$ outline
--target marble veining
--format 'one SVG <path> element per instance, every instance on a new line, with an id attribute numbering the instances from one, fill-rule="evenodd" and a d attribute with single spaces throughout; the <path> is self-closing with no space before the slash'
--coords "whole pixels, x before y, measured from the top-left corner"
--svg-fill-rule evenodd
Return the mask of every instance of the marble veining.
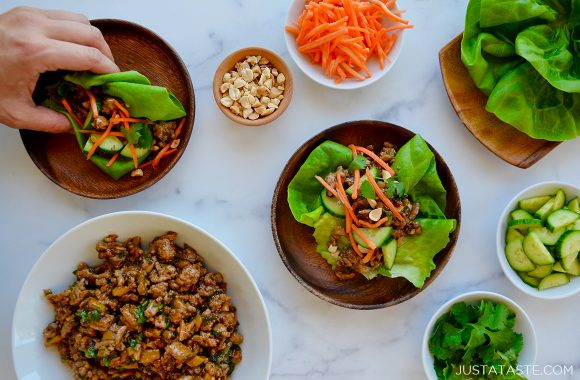
<path id="1" fill-rule="evenodd" d="M 495 252 L 495 230 L 501 211 L 512 196 L 528 185 L 549 179 L 580 183 L 577 166 L 580 139 L 562 144 L 532 168 L 523 170 L 510 166 L 486 151 L 461 124 L 449 103 L 439 72 L 438 50 L 462 30 L 467 0 L 398 0 L 415 28 L 406 33 L 402 54 L 392 71 L 378 82 L 366 88 L 347 92 L 327 89 L 309 80 L 294 64 L 285 48 L 283 29 L 290 0 L 219 0 L 206 2 L 181 0 L 157 2 L 103 0 L 96 2 L 30 0 L 27 5 L 67 9 L 86 14 L 90 18 L 123 18 L 149 27 L 173 45 L 189 69 L 196 95 L 196 121 L 190 144 L 178 164 L 164 179 L 149 189 L 131 197 L 115 200 L 91 200 L 68 193 L 48 181 L 29 159 L 17 132 L 0 126 L 0 257 L 4 261 L 0 267 L 0 364 L 2 380 L 16 380 L 11 359 L 10 334 L 13 310 L 19 289 L 33 263 L 52 242 L 69 229 L 92 217 L 115 211 L 139 209 L 160 212 L 183 218 L 209 231 L 233 251 L 253 275 L 264 297 L 272 323 L 273 341 L 272 380 L 425 379 L 420 356 L 422 334 L 431 315 L 444 301 L 469 290 L 493 290 L 514 299 L 527 311 L 535 325 L 538 339 L 538 365 L 574 365 L 574 374 L 567 377 L 532 377 L 551 379 L 580 379 L 580 353 L 579 296 L 552 302 L 532 298 L 514 288 L 501 271 Z M 285 268 L 276 251 L 270 231 L 270 203 L 277 178 L 292 153 L 307 139 L 332 125 L 356 119 L 375 119 L 393 122 L 423 135 L 445 159 L 457 180 L 462 202 L 462 221 L 459 241 L 449 263 L 433 284 L 411 300 L 397 306 L 375 311 L 348 310 L 321 301 L 298 284 Z M 273 124 L 259 129 L 235 126 L 216 108 L 210 86 L 216 67 L 228 53 L 251 44 L 271 49 L 284 56 L 295 76 L 294 98 L 287 112 Z M 14 0 L 1 1 L 0 12 L 24 3 Z"/>

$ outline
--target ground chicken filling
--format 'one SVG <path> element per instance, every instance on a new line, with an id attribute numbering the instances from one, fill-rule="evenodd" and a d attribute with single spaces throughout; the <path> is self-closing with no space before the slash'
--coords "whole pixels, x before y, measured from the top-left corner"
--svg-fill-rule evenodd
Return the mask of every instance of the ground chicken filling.
<path id="1" fill-rule="evenodd" d="M 75 271 L 76 281 L 64 292 L 55 294 L 45 289 L 45 295 L 56 311 L 55 320 L 44 329 L 45 346 L 56 346 L 62 358 L 73 370 L 75 379 L 93 380 L 112 379 L 167 379 L 192 380 L 228 379 L 235 366 L 242 358 L 240 346 L 244 338 L 237 332 L 238 322 L 235 308 L 226 292 L 226 282 L 221 274 L 209 272 L 204 265 L 204 259 L 191 247 L 185 244 L 182 248 L 175 243 L 176 233 L 170 232 L 154 239 L 146 249 L 141 248 L 141 238 L 137 236 L 121 243 L 113 233 L 96 244 L 97 256 L 104 262 L 92 267 L 82 262 Z"/>

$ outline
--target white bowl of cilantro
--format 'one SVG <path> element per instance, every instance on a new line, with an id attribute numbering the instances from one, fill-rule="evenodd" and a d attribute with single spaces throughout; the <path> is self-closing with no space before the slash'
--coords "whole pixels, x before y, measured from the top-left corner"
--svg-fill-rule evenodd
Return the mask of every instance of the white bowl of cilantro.
<path id="1" fill-rule="evenodd" d="M 508 203 L 499 220 L 496 239 L 498 259 L 507 278 L 520 290 L 532 296 L 545 299 L 559 299 L 571 296 L 580 292 L 580 188 L 568 183 L 551 181 L 535 184 L 523 190 Z"/>
<path id="2" fill-rule="evenodd" d="M 521 375 L 526 376 L 526 368 L 531 368 L 536 361 L 537 344 L 535 330 L 529 317 L 520 306 L 508 298 L 496 293 L 481 291 L 476 291 L 460 295 L 447 302 L 433 315 L 426 328 L 422 345 L 422 359 L 425 372 L 429 380 L 452 378 L 456 375 L 460 378 L 521 379 Z"/>

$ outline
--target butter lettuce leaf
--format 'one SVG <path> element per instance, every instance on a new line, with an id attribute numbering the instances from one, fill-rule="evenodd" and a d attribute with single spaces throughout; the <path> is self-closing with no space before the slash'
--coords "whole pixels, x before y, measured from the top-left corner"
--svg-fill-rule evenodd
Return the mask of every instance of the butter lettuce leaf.
<path id="1" fill-rule="evenodd" d="M 417 219 L 422 228 L 422 233 L 414 236 L 405 236 L 401 244 L 398 248 L 396 258 L 393 267 L 387 272 L 390 277 L 403 277 L 410 281 L 416 287 L 421 288 L 435 266 L 433 259 L 436 254 L 446 247 L 450 240 L 449 236 L 456 226 L 455 220 L 451 219 Z"/>
<path id="2" fill-rule="evenodd" d="M 352 160 L 352 151 L 346 146 L 330 141 L 325 141 L 313 150 L 298 171 L 288 186 L 288 203 L 291 211 L 295 219 L 299 222 L 307 225 L 313 227 L 324 211 L 321 201 L 320 196 L 323 187 L 315 178 L 316 175 L 323 177 L 336 170 L 339 166 L 348 167 Z"/>
<path id="3" fill-rule="evenodd" d="M 118 73 L 98 75 L 87 72 L 68 74 L 63 78 L 67 81 L 79 85 L 87 89 L 101 85 L 103 93 L 120 98 L 129 106 L 129 111 L 133 117 L 144 117 L 156 121 L 171 120 L 180 118 L 186 115 L 184 107 L 174 94 L 164 87 L 151 85 L 148 78 L 136 71 L 127 71 Z"/>

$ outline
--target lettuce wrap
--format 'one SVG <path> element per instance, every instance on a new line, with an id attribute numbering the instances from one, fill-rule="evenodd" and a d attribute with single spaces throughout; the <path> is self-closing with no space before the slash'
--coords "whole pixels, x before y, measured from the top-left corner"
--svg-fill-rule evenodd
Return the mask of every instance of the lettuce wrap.
<path id="1" fill-rule="evenodd" d="M 456 221 L 445 217 L 444 211 L 446 206 L 446 191 L 437 172 L 434 154 L 420 135 L 416 135 L 398 150 L 393 166 L 395 178 L 402 190 L 413 202 L 419 202 L 420 210 L 418 222 L 423 230 L 420 234 L 412 236 L 404 236 L 399 245 L 394 263 L 390 269 L 382 265 L 377 268 L 361 272 L 368 280 L 378 275 L 390 277 L 404 277 L 416 287 L 421 288 L 435 266 L 433 259 L 436 254 L 446 247 L 450 240 L 449 235 L 456 229 Z M 334 268 L 338 260 L 338 256 L 328 251 L 332 231 L 337 227 L 345 225 L 345 219 L 327 213 L 320 197 L 324 187 L 315 177 L 317 175 L 323 178 L 336 170 L 339 166 L 356 170 L 365 166 L 360 161 L 361 154 L 353 161 L 352 149 L 332 141 L 325 141 L 312 151 L 288 186 L 288 204 L 295 219 L 299 222 L 314 228 L 314 235 L 317 245 L 316 251 Z M 344 238 L 335 243 L 340 248 L 349 245 L 348 239 Z"/>
<path id="2" fill-rule="evenodd" d="M 461 54 L 462 59 L 477 87 L 489 97 L 485 110 L 495 114 L 498 118 L 534 138 L 558 141 L 572 139 L 580 134 L 580 0 L 470 0 L 467 10 Z"/>
<path id="3" fill-rule="evenodd" d="M 97 88 L 99 93 L 122 99 L 133 118 L 143 118 L 153 121 L 167 121 L 177 119 L 186 116 L 186 112 L 183 106 L 173 93 L 162 87 L 152 85 L 148 78 L 136 71 L 128 71 L 110 74 L 98 75 L 87 72 L 80 72 L 67 74 L 58 82 L 47 87 L 48 97 L 42 104 L 47 107 L 62 113 L 69 119 L 79 146 L 82 150 L 90 135 L 81 132 L 88 124 L 80 125 L 75 119 L 63 106 L 60 101 L 73 92 L 75 87 L 79 86 L 85 89 Z M 120 155 L 111 166 L 106 166 L 111 157 L 94 154 L 89 158 L 98 168 L 116 180 L 135 169 L 134 160 Z M 138 163 L 142 163 L 147 159 L 152 146 L 153 138 L 150 126 L 142 123 L 135 123 L 131 128 L 131 133 L 125 133 L 126 140 L 133 144 L 135 148 L 140 149 L 144 154 L 137 158 Z"/>

